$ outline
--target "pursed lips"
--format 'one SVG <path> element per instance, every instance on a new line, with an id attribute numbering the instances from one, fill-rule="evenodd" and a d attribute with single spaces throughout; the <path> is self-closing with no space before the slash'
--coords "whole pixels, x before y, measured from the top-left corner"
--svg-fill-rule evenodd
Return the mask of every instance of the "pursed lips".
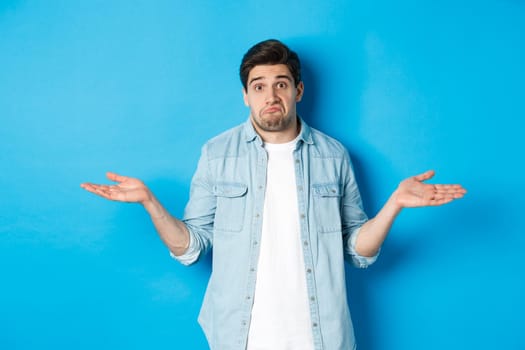
<path id="1" fill-rule="evenodd" d="M 266 113 L 271 113 L 280 112 L 281 110 L 282 109 L 278 106 L 273 106 L 269 107 L 263 110 L 263 114 Z"/>

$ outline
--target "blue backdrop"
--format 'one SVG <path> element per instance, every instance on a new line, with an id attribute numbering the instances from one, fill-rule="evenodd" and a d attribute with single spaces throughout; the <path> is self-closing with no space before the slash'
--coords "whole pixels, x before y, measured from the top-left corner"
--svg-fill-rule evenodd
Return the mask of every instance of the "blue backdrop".
<path id="1" fill-rule="evenodd" d="M 210 270 L 209 258 L 187 269 L 171 259 L 141 207 L 104 201 L 78 188 L 83 181 L 104 182 L 107 170 L 142 178 L 176 217 L 182 214 L 202 144 L 210 137 L 247 119 L 237 72 L 242 55 L 254 42 L 278 37 L 297 51 L 303 59 L 306 94 L 299 111 L 309 123 L 341 140 L 351 151 L 368 215 L 374 215 L 401 179 L 432 168 L 437 172 L 435 182 L 461 182 L 469 191 L 467 198 L 444 207 L 405 210 L 395 224 L 377 263 L 367 270 L 348 269 L 349 298 L 360 350 L 404 349 L 524 349 L 525 277 L 521 249 L 525 242 L 524 161 L 525 4 L 520 0 L 480 1 L 276 1 L 57 1 L 5 0 L 0 2 L 0 349 L 207 349 L 206 342 L 196 320 Z"/>

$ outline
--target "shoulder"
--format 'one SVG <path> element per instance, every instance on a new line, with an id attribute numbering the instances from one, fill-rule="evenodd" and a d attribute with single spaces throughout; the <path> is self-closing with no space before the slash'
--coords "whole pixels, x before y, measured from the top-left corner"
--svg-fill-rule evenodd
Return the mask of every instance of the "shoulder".
<path id="1" fill-rule="evenodd" d="M 244 129 L 244 124 L 240 124 L 225 131 L 213 137 L 206 142 L 206 145 L 214 145 L 221 144 L 227 142 L 232 139 L 241 138 L 244 133 L 243 131 Z"/>
<path id="2" fill-rule="evenodd" d="M 212 159 L 220 157 L 238 156 L 242 148 L 242 145 L 246 143 L 245 128 L 244 124 L 241 124 L 227 130 L 212 138 L 207 141 L 203 147 L 207 154 L 209 159 Z"/>
<path id="3" fill-rule="evenodd" d="M 314 128 L 310 128 L 311 135 L 312 137 L 314 154 L 323 157 L 328 157 L 343 158 L 347 157 L 348 153 L 346 148 L 341 142 L 334 138 Z"/>

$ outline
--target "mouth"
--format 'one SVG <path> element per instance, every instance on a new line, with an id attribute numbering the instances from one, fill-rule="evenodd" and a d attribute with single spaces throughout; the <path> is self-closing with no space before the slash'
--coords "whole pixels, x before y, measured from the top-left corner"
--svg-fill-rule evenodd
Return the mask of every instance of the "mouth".
<path id="1" fill-rule="evenodd" d="M 281 108 L 277 106 L 271 106 L 273 107 L 269 107 L 263 111 L 263 114 L 269 114 L 281 112 Z"/>

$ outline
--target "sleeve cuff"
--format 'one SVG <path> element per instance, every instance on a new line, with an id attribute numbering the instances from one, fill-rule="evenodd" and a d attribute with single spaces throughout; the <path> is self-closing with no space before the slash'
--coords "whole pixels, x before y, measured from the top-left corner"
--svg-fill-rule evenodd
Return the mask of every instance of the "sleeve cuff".
<path id="1" fill-rule="evenodd" d="M 200 250 L 198 248 L 195 240 L 191 231 L 192 230 L 188 230 L 189 236 L 189 245 L 185 252 L 182 255 L 178 256 L 174 254 L 174 253 L 170 251 L 170 256 L 181 263 L 181 264 L 186 265 L 186 266 L 191 264 L 198 260 L 200 254 Z"/>
<path id="2" fill-rule="evenodd" d="M 380 253 L 380 250 L 372 257 L 363 256 L 358 253 L 355 248 L 356 246 L 356 241 L 359 234 L 361 227 L 352 233 L 350 238 L 349 253 L 355 266 L 362 268 L 366 268 L 370 265 L 374 263 L 377 259 Z"/>

